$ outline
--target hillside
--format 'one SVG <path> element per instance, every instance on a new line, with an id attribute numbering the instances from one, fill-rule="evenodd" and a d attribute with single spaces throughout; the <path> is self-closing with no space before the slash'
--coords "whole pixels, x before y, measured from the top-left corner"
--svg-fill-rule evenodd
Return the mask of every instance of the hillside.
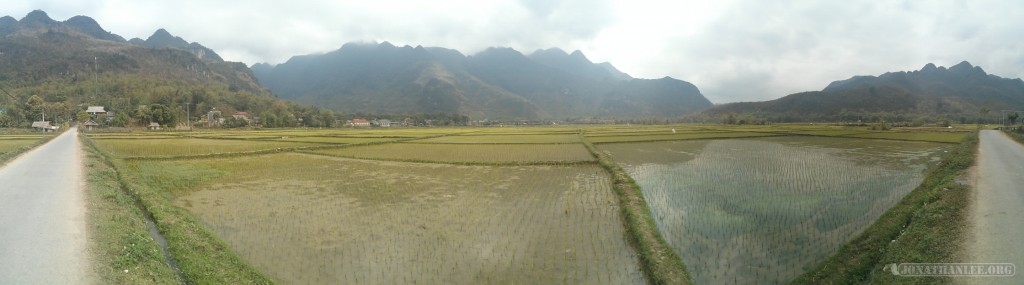
<path id="1" fill-rule="evenodd" d="M 557 49 L 541 50 L 527 56 L 510 48 L 491 48 L 469 57 L 451 49 L 403 46 L 399 47 L 386 43 L 350 43 L 326 54 L 297 56 L 278 66 L 259 64 L 252 67 L 258 79 L 279 97 L 306 104 L 312 104 L 350 113 L 455 113 L 467 115 L 475 119 L 534 119 L 592 117 L 677 117 L 709 107 L 711 103 L 691 83 L 669 78 L 651 80 L 635 79 L 606 63 L 594 64 L 578 51 L 570 54 Z"/>
<path id="2" fill-rule="evenodd" d="M 891 72 L 876 76 L 856 76 L 849 79 L 833 82 L 822 90 L 792 94 L 772 101 L 734 103 L 717 106 L 699 114 L 711 118 L 733 114 L 750 116 L 777 122 L 810 121 L 874 121 L 881 119 L 896 121 L 929 120 L 933 121 L 946 120 L 953 122 L 973 122 L 980 117 L 979 112 L 982 108 L 993 110 L 1024 110 L 1024 83 L 1019 79 L 1008 79 L 986 73 L 981 67 L 976 67 L 965 61 L 949 68 L 939 67 L 929 63 L 920 70 L 905 72 Z M 984 118 L 995 118 L 989 115 Z"/>
<path id="3" fill-rule="evenodd" d="M 0 18 L 0 85 L 6 92 L 0 99 L 0 126 L 24 126 L 46 114 L 49 121 L 66 122 L 87 105 L 102 105 L 109 111 L 126 116 L 115 124 L 131 123 L 148 124 L 148 110 L 139 107 L 158 104 L 168 106 L 177 118 L 185 118 L 184 106 L 188 102 L 192 121 L 197 121 L 200 115 L 214 108 L 225 111 L 240 111 L 259 112 L 273 109 L 278 113 L 294 117 L 300 108 L 282 102 L 270 96 L 269 92 L 257 83 L 250 69 L 243 64 L 224 61 L 212 51 L 196 43 L 189 43 L 161 29 L 146 41 L 132 39 L 132 43 L 117 35 L 105 30 L 94 20 L 85 16 L 76 16 L 64 21 L 53 20 L 45 12 L 36 10 L 19 20 L 9 16 Z"/>

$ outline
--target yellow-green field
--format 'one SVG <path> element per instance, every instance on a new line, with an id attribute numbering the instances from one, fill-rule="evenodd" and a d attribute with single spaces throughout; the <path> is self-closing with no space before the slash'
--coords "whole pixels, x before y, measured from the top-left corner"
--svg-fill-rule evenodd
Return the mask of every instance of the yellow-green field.
<path id="1" fill-rule="evenodd" d="M 22 133 L 18 133 L 8 134 L 0 133 L 0 165 L 12 158 L 49 138 L 53 137 L 53 134 L 33 133 Z"/>
<path id="2" fill-rule="evenodd" d="M 648 164 L 672 165 L 702 154 L 704 148 L 671 148 L 673 141 L 699 145 L 726 139 L 737 146 L 758 145 L 755 141 L 782 140 L 797 145 L 803 140 L 826 139 L 849 149 L 844 167 L 868 167 L 879 160 L 857 159 L 861 145 L 886 145 L 911 141 L 955 143 L 974 129 L 909 128 L 873 132 L 864 127 L 809 125 L 739 126 L 705 125 L 637 126 L 476 127 L 456 128 L 251 130 L 176 132 L 87 133 L 89 140 L 119 168 L 127 184 L 154 213 L 157 226 L 167 235 L 172 251 L 182 255 L 181 268 L 188 283 L 246 283 L 252 269 L 285 284 L 492 284 L 634 284 L 661 278 L 655 262 L 642 259 L 652 254 L 643 250 L 623 215 L 622 195 L 603 157 L 610 155 L 613 164 L 623 164 L 640 186 L 659 185 L 635 170 Z M 700 280 L 715 280 L 715 274 L 734 270 L 726 265 L 686 265 L 691 271 L 711 268 L 718 271 L 696 274 Z M 696 236 L 686 228 L 671 228 L 667 240 L 680 244 L 679 238 Z M 844 240 L 831 235 L 819 252 L 831 252 Z M 788 279 L 814 264 L 803 263 L 785 273 Z M 808 147 L 822 157 L 833 157 L 833 151 Z M 731 245 L 727 252 L 751 252 L 739 245 Z M 663 216 L 673 210 L 658 206 L 655 211 Z M 706 177 L 721 175 L 718 171 L 702 170 Z M 624 153 L 633 153 L 626 162 L 617 161 Z M 778 274 L 779 270 L 760 270 L 757 274 Z M 839 188 L 833 198 L 850 195 Z M 218 254 L 191 253 L 199 248 Z M 684 259 L 706 261 L 683 253 Z M 758 163 L 770 169 L 771 160 Z M 793 153 L 806 151 L 794 146 Z M 776 208 L 762 205 L 766 212 Z M 722 194 L 738 189 L 723 189 Z"/>

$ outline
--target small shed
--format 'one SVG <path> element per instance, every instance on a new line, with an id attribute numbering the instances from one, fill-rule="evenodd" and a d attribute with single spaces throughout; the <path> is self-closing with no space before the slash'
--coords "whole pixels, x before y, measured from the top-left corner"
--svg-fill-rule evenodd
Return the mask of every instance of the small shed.
<path id="1" fill-rule="evenodd" d="M 95 122 L 96 121 L 89 119 L 91 120 L 87 120 L 85 123 L 81 124 L 88 130 L 90 130 L 90 131 L 99 126 L 99 124 Z"/>
<path id="2" fill-rule="evenodd" d="M 32 123 L 31 127 L 34 129 L 38 129 L 44 131 L 48 131 L 52 130 L 52 126 L 50 122 L 48 121 L 36 121 Z"/>
<path id="3" fill-rule="evenodd" d="M 148 129 L 151 130 L 159 130 L 161 129 L 161 125 L 159 123 L 155 122 L 152 122 L 148 125 Z"/>

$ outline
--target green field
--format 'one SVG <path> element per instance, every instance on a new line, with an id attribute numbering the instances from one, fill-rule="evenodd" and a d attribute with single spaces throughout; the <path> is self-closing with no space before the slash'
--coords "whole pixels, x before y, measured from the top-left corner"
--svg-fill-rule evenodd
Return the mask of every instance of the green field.
<path id="1" fill-rule="evenodd" d="M 313 152 L 321 154 L 354 158 L 405 161 L 428 162 L 463 163 L 537 163 L 591 161 L 595 160 L 581 144 L 554 144 L 532 145 L 510 144 L 442 144 L 396 143 L 320 150 Z"/>
<path id="2" fill-rule="evenodd" d="M 682 125 L 669 126 L 578 126 L 394 129 L 323 129 L 169 132 L 89 133 L 93 143 L 122 171 L 126 183 L 153 214 L 191 283 L 265 283 L 257 271 L 281 283 L 326 284 L 410 284 L 634 284 L 660 280 L 664 270 L 684 270 L 679 267 L 652 268 L 665 261 L 642 261 L 640 256 L 665 256 L 642 250 L 674 249 L 697 284 L 776 284 L 788 281 L 820 263 L 918 184 L 926 166 L 942 157 L 942 150 L 968 132 L 956 129 L 900 129 L 882 132 L 850 127 L 794 125 L 758 126 Z M 649 209 L 639 212 L 628 209 L 603 159 L 606 154 L 635 180 Z M 625 212 L 645 214 L 658 225 L 647 232 L 657 239 L 630 239 Z"/>

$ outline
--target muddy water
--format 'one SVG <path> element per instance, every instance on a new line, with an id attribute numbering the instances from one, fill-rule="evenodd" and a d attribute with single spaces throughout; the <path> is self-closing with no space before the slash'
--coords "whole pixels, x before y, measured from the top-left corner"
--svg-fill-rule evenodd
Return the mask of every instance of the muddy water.
<path id="1" fill-rule="evenodd" d="M 286 284 L 643 284 L 637 258 L 626 243 L 609 177 L 598 166 L 577 166 L 481 167 L 366 161 L 293 154 L 224 159 L 202 162 L 227 173 L 219 178 L 196 186 L 190 194 L 177 198 L 175 204 L 194 213 L 232 246 L 234 250 L 262 271 Z"/>
<path id="2" fill-rule="evenodd" d="M 921 182 L 928 167 L 937 162 L 949 145 L 944 144 L 837 138 L 782 137 L 773 138 L 689 141 L 601 145 L 601 150 L 608 152 L 625 168 L 641 187 L 656 222 L 666 240 L 679 253 L 697 284 L 784 284 L 823 261 L 844 243 L 858 234 Z"/>

